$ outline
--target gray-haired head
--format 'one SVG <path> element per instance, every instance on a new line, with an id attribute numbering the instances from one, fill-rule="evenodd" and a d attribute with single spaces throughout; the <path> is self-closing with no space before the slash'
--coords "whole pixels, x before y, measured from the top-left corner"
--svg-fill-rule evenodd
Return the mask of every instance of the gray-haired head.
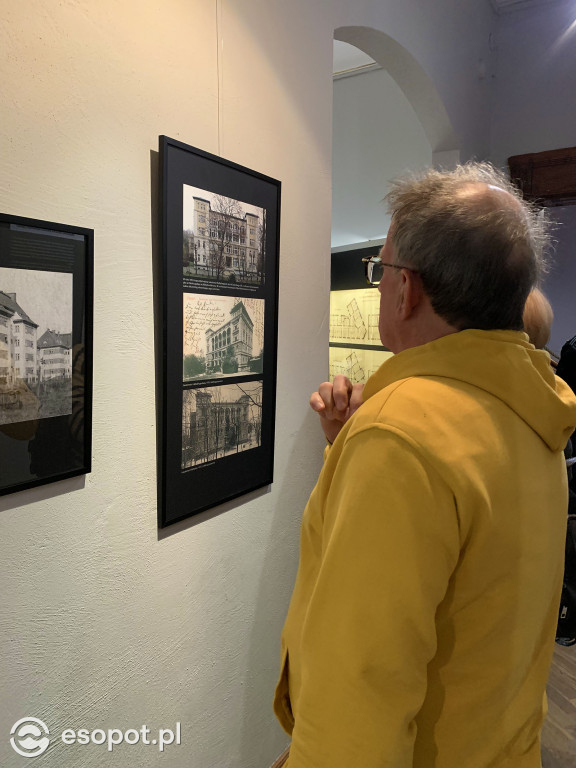
<path id="1" fill-rule="evenodd" d="M 538 284 L 547 267 L 547 254 L 550 244 L 549 223 L 545 213 L 523 200 L 519 192 L 502 173 L 487 163 L 468 163 L 450 171 L 429 170 L 422 174 L 392 181 L 391 190 L 386 197 L 392 217 L 391 235 L 397 262 L 411 267 L 420 274 L 424 288 L 436 313 L 456 328 L 501 329 L 522 330 L 524 305 L 530 290 Z"/>
<path id="2" fill-rule="evenodd" d="M 533 345 L 538 349 L 544 349 L 550 338 L 552 325 L 554 317 L 554 313 L 551 305 L 544 293 L 540 289 L 536 288 L 529 293 L 526 301 L 523 316 L 523 321 L 524 329 Z"/>

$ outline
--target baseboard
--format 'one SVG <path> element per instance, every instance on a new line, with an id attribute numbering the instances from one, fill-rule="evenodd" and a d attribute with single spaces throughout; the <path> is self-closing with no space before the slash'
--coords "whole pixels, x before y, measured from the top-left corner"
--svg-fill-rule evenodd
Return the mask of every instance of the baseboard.
<path id="1" fill-rule="evenodd" d="M 289 746 L 275 761 L 270 768 L 282 768 L 285 764 L 289 756 Z"/>

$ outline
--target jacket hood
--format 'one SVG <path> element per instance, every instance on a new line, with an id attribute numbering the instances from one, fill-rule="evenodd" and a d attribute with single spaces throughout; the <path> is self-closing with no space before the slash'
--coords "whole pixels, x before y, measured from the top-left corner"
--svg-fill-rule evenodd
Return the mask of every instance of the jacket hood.
<path id="1" fill-rule="evenodd" d="M 367 399 L 385 387 L 401 379 L 413 377 L 441 377 L 461 381 L 485 390 L 502 401 L 532 428 L 553 451 L 563 450 L 576 425 L 576 397 L 566 383 L 554 375 L 547 352 L 535 349 L 524 332 L 465 330 L 445 336 L 432 342 L 403 351 L 386 361 L 369 380 L 364 388 L 363 399 Z"/>

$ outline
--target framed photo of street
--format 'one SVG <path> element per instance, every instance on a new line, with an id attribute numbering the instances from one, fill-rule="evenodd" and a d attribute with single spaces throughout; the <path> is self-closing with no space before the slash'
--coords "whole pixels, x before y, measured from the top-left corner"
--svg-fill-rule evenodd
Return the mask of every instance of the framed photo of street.
<path id="1" fill-rule="evenodd" d="M 162 319 L 158 464 L 158 523 L 161 528 L 267 485 L 273 481 L 274 416 L 275 412 L 279 236 L 280 228 L 280 181 L 162 135 L 160 143 L 162 258 Z"/>
<path id="2" fill-rule="evenodd" d="M 0 214 L 0 496 L 5 494 L 91 472 L 93 258 L 93 230 L 4 214 Z"/>

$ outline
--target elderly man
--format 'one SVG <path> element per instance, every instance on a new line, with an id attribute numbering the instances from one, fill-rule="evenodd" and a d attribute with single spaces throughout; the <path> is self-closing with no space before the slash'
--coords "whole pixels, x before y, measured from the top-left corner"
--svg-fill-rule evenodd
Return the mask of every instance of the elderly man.
<path id="1" fill-rule="evenodd" d="M 303 516 L 300 565 L 282 640 L 283 664 L 275 700 L 276 716 L 293 739 L 288 768 L 535 768 L 540 766 L 540 732 L 545 713 L 545 689 L 553 648 L 563 567 L 567 496 L 563 449 L 576 423 L 576 400 L 565 384 L 553 376 L 547 353 L 535 350 L 521 329 L 525 299 L 543 271 L 544 223 L 499 173 L 486 164 L 471 164 L 447 173 L 432 171 L 417 179 L 396 182 L 388 196 L 393 222 L 384 248 L 367 265 L 367 276 L 380 290 L 380 337 L 395 354 L 371 377 L 363 391 L 343 377 L 322 385 L 311 399 L 329 441 L 324 466 Z"/>

